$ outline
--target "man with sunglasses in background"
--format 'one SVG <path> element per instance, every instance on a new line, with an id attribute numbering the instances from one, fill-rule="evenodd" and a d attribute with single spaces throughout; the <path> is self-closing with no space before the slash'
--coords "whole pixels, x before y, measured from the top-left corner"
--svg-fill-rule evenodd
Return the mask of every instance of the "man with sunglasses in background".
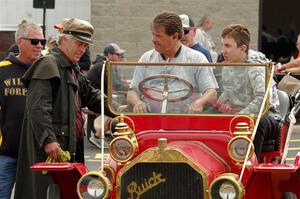
<path id="1" fill-rule="evenodd" d="M 0 64 L 0 199 L 9 199 L 12 191 L 15 180 L 20 137 L 26 98 L 26 93 L 27 91 L 21 81 L 23 75 L 35 60 L 36 60 L 41 56 L 41 52 L 46 41 L 44 38 L 41 27 L 36 24 L 23 20 L 18 26 L 15 36 L 16 43 L 19 49 L 19 54 L 10 53 Z"/>
<path id="2" fill-rule="evenodd" d="M 184 33 L 181 39 L 181 42 L 185 45 L 204 54 L 209 62 L 212 62 L 212 59 L 209 51 L 204 48 L 197 42 L 195 37 L 196 33 L 196 29 L 193 21 L 191 17 L 187 15 L 183 14 L 179 15 L 179 16 L 182 22 L 183 28 Z"/>
<path id="3" fill-rule="evenodd" d="M 127 103 L 132 107 L 133 111 L 138 113 L 149 112 L 159 112 L 159 106 L 163 106 L 153 100 L 144 98 L 139 90 L 139 85 L 141 81 L 150 76 L 161 74 L 167 74 L 174 75 L 191 83 L 193 87 L 193 96 L 176 104 L 169 106 L 171 110 L 167 110 L 167 112 L 178 113 L 178 112 L 199 113 L 203 112 L 204 107 L 211 100 L 216 99 L 217 95 L 216 90 L 218 86 L 211 67 L 186 67 L 182 66 L 166 67 L 152 67 L 142 66 L 135 69 L 130 87 L 127 96 Z M 208 61 L 205 56 L 201 53 L 183 45 L 180 41 L 183 35 L 183 26 L 180 18 L 176 13 L 170 12 L 163 12 L 155 17 L 152 24 L 152 41 L 155 48 L 143 54 L 139 61 L 140 62 L 178 62 L 207 63 Z M 161 79 L 157 81 L 152 81 L 151 87 L 162 89 L 163 83 Z M 173 86 L 170 90 L 178 90 L 178 84 L 173 84 Z M 175 82 L 181 84 L 178 80 Z M 179 96 L 181 92 L 177 92 Z"/>

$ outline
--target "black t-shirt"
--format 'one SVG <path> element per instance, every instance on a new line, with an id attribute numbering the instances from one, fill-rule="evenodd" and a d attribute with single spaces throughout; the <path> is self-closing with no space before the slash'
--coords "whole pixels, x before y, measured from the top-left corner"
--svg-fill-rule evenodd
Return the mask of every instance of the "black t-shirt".
<path id="1" fill-rule="evenodd" d="M 92 86 L 98 89 L 101 89 L 101 77 L 103 61 L 106 59 L 100 59 L 98 56 L 98 62 L 96 62 L 94 61 L 92 66 L 91 67 L 89 71 L 88 71 L 86 76 L 89 81 L 91 81 Z M 107 69 L 106 71 L 104 83 L 105 94 L 107 94 Z"/>
<path id="2" fill-rule="evenodd" d="M 79 64 L 81 70 L 89 70 L 91 65 L 90 52 L 89 48 L 87 48 L 85 52 L 80 59 L 78 63 L 78 66 Z"/>

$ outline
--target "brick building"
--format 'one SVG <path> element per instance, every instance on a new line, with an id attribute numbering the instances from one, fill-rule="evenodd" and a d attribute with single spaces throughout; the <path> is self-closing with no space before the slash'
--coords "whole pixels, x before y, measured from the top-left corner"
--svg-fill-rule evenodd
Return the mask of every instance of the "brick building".
<path id="1" fill-rule="evenodd" d="M 286 2 L 279 0 L 250 0 L 246 1 L 236 0 L 137 0 L 51 0 L 55 2 L 55 9 L 47 9 L 46 26 L 46 39 L 50 34 L 55 34 L 58 32 L 53 28 L 53 24 L 58 23 L 62 18 L 69 17 L 75 17 L 90 21 L 95 26 L 96 30 L 94 37 L 95 45 L 91 46 L 92 59 L 98 54 L 102 52 L 105 45 L 110 42 L 115 42 L 127 50 L 126 57 L 126 61 L 135 61 L 146 51 L 152 48 L 150 25 L 154 17 L 159 13 L 165 10 L 173 11 L 179 14 L 189 14 L 193 19 L 196 24 L 204 14 L 211 14 L 215 19 L 215 26 L 210 32 L 217 46 L 218 53 L 220 50 L 220 33 L 225 26 L 231 23 L 240 23 L 246 25 L 249 29 L 251 33 L 251 49 L 260 49 L 260 38 L 262 26 L 266 27 L 268 32 L 277 40 L 280 36 L 280 31 L 285 35 L 291 36 L 300 32 L 300 22 L 297 15 L 300 4 L 300 0 L 290 0 Z M 6 8 L 0 14 L 0 58 L 8 48 L 14 41 L 14 32 L 18 23 L 24 18 L 37 23 L 42 24 L 43 20 L 43 9 L 34 9 L 32 5 L 34 0 L 0 0 L 0 7 Z M 293 54 L 295 50 L 295 35 L 291 40 L 291 48 L 288 48 L 289 54 Z M 18 15 L 12 14 L 18 9 Z M 277 53 L 281 56 L 281 52 Z"/>
<path id="2" fill-rule="evenodd" d="M 251 48 L 256 49 L 258 45 L 259 21 L 259 8 L 260 10 L 259 0 L 250 0 L 246 1 L 236 0 L 228 0 L 224 1 L 218 0 L 158 0 L 91 0 L 91 21 L 96 30 L 94 37 L 95 45 L 91 47 L 92 57 L 97 53 L 102 52 L 104 46 L 109 42 L 115 42 L 127 50 L 126 57 L 126 61 L 135 61 L 146 51 L 153 47 L 151 40 L 151 33 L 150 26 L 153 19 L 157 14 L 165 10 L 169 11 L 173 11 L 179 14 L 187 14 L 191 16 L 196 24 L 203 14 L 207 13 L 211 15 L 215 18 L 215 26 L 210 32 L 217 46 L 217 50 L 220 51 L 220 35 L 223 28 L 230 23 L 240 23 L 246 25 L 249 29 L 251 33 Z"/>

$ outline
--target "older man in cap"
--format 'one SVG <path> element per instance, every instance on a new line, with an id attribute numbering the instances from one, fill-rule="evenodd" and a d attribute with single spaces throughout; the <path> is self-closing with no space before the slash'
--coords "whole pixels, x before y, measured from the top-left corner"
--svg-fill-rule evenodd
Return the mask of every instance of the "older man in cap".
<path id="1" fill-rule="evenodd" d="M 91 60 L 89 47 L 88 46 L 85 52 L 82 56 L 78 62 L 79 68 L 80 66 L 80 71 L 85 75 L 90 68 L 91 64 Z M 59 23 L 54 25 L 54 28 L 58 30 L 60 32 L 62 32 L 64 29 L 64 25 L 69 19 L 70 18 L 65 18 Z"/>
<path id="2" fill-rule="evenodd" d="M 94 31 L 93 26 L 87 22 L 79 19 L 72 18 L 66 21 L 62 32 L 59 36 L 58 47 L 53 49 L 52 53 L 41 58 L 30 67 L 23 77 L 23 82 L 27 88 L 28 92 L 20 145 L 15 198 L 46 198 L 47 189 L 52 183 L 51 179 L 49 175 L 31 171 L 30 166 L 35 163 L 45 161 L 49 157 L 55 161 L 61 161 L 61 157 L 62 151 L 68 151 L 71 156 L 71 161 L 84 162 L 83 147 L 83 138 L 84 134 L 83 127 L 84 120 L 82 114 L 81 107 L 86 107 L 95 112 L 100 112 L 100 91 L 93 88 L 85 77 L 81 74 L 77 63 L 88 46 L 92 41 L 91 37 Z"/>
<path id="3" fill-rule="evenodd" d="M 185 45 L 191 48 L 204 54 L 209 62 L 212 62 L 212 59 L 209 51 L 204 48 L 197 42 L 195 37 L 196 33 L 196 29 L 193 21 L 191 17 L 187 15 L 183 14 L 179 15 L 179 16 L 182 22 L 184 35 L 181 37 L 181 42 Z"/>

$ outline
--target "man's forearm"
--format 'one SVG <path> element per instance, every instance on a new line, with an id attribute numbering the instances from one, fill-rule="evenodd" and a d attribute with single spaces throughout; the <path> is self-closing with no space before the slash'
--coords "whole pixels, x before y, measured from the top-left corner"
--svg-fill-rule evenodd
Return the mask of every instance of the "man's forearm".
<path id="1" fill-rule="evenodd" d="M 300 71 L 300 58 L 298 58 L 294 60 L 282 65 L 282 69 L 288 72 L 294 72 L 299 73 Z"/>
<path id="2" fill-rule="evenodd" d="M 198 100 L 201 100 L 203 105 L 207 104 L 209 102 L 216 101 L 217 99 L 217 93 L 215 89 L 207 89 L 203 94 Z"/>
<path id="3" fill-rule="evenodd" d="M 189 106 L 188 111 L 190 113 L 201 113 L 203 110 L 205 105 L 209 103 L 210 102 L 216 101 L 217 97 L 217 94 L 215 90 L 213 89 L 207 89 L 203 94 L 202 96 L 201 96 L 190 105 L 192 106 Z"/>
<path id="4" fill-rule="evenodd" d="M 133 90 L 129 90 L 127 94 L 127 104 L 133 106 L 134 106 L 140 103 L 141 102 L 142 102 L 137 92 Z"/>
<path id="5" fill-rule="evenodd" d="M 285 72 L 296 73 L 300 73 L 300 67 L 293 67 L 295 68 L 290 68 L 285 70 Z"/>

